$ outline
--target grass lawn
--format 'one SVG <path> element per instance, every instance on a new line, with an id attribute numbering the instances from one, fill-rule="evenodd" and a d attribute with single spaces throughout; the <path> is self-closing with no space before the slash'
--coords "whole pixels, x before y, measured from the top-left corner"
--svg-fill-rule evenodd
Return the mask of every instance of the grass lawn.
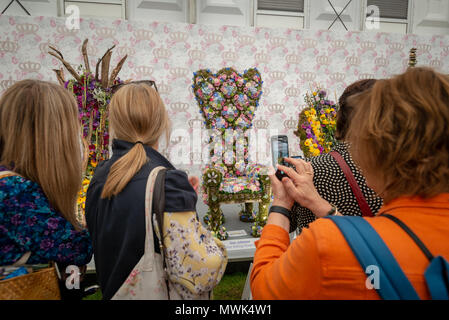
<path id="1" fill-rule="evenodd" d="M 225 274 L 220 282 L 217 287 L 214 288 L 213 293 L 213 300 L 240 300 L 242 296 L 243 291 L 247 275 L 246 273 L 238 272 L 231 274 Z"/>
<path id="2" fill-rule="evenodd" d="M 242 295 L 246 279 L 247 274 L 240 272 L 230 274 L 225 274 L 220 282 L 213 292 L 213 300 L 240 300 Z M 100 291 L 94 294 L 83 299 L 85 300 L 102 300 L 102 295 Z"/>
<path id="3" fill-rule="evenodd" d="M 82 300 L 102 300 L 102 294 L 100 290 L 99 290 L 94 294 L 86 297 Z"/>

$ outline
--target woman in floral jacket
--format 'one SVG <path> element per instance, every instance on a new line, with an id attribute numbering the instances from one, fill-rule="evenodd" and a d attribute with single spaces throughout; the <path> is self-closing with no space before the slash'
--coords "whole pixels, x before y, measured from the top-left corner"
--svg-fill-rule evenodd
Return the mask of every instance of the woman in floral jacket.
<path id="1" fill-rule="evenodd" d="M 147 180 L 153 170 L 159 166 L 167 169 L 165 177 L 165 205 L 162 237 L 168 277 L 171 285 L 176 289 L 176 296 L 185 299 L 201 299 L 208 297 L 214 286 L 218 284 L 225 270 L 227 260 L 226 251 L 220 241 L 213 237 L 199 222 L 196 213 L 197 194 L 183 171 L 178 170 L 162 155 L 157 151 L 159 138 L 164 134 L 168 134 L 169 122 L 166 109 L 157 91 L 151 87 L 153 82 L 138 82 L 124 85 L 116 92 L 111 100 L 109 118 L 111 129 L 115 137 L 112 147 L 113 155 L 110 159 L 99 164 L 87 192 L 86 219 L 89 230 L 92 236 L 96 269 L 104 299 L 125 298 L 121 293 L 121 287 L 135 280 L 135 268 L 144 255 L 146 231 L 145 226 L 145 201 Z M 156 253 L 161 253 L 158 239 L 154 236 L 153 246 Z M 139 283 L 140 287 L 151 286 L 146 283 Z M 157 295 L 147 297 L 156 300 Z M 133 298 L 143 298 L 133 294 Z"/>
<path id="2" fill-rule="evenodd" d="M 66 270 L 62 266 L 73 265 L 84 266 L 91 260 L 92 254 L 91 242 L 87 230 L 82 230 L 75 218 L 75 210 L 77 195 L 81 187 L 82 158 L 80 144 L 80 129 L 78 121 L 78 108 L 72 95 L 60 86 L 52 83 L 34 80 L 25 80 L 17 83 L 4 92 L 0 101 L 0 266 L 11 265 L 29 251 L 31 254 L 27 264 L 45 264 L 51 261 L 57 263 L 61 270 Z"/>

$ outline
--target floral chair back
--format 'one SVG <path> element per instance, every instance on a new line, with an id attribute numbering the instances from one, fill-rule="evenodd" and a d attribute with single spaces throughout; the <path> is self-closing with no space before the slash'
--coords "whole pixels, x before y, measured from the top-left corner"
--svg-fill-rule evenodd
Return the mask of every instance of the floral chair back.
<path id="1" fill-rule="evenodd" d="M 252 162 L 248 151 L 249 139 L 248 135 L 262 94 L 262 81 L 261 76 L 257 69 L 250 69 L 241 74 L 231 68 L 223 68 L 214 74 L 209 70 L 200 70 L 194 73 L 192 88 L 207 127 L 210 131 L 210 163 L 204 167 L 202 189 L 204 202 L 209 206 L 209 210 L 204 219 L 210 229 L 219 239 L 224 240 L 228 237 L 224 224 L 224 216 L 220 208 L 220 203 L 243 203 L 244 207 L 240 213 L 240 220 L 244 222 L 254 222 L 252 232 L 254 236 L 259 236 L 266 219 L 271 191 L 269 180 L 264 171 L 262 166 Z M 253 207 L 254 202 L 259 202 L 258 215 Z"/>
<path id="2" fill-rule="evenodd" d="M 248 131 L 251 127 L 262 93 L 262 83 L 261 76 L 257 69 L 250 69 L 241 74 L 231 68 L 224 68 L 214 74 L 209 70 L 200 70 L 194 73 L 193 88 L 195 96 L 205 120 L 206 128 L 211 130 L 210 144 L 211 148 L 210 158 L 212 166 L 219 168 L 225 178 L 245 176 L 249 169 L 248 164 L 250 160 L 248 150 Z"/>

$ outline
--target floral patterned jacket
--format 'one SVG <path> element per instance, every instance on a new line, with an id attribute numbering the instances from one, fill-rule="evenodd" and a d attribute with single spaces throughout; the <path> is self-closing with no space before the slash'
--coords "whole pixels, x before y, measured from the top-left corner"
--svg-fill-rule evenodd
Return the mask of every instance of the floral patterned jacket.
<path id="1" fill-rule="evenodd" d="M 92 259 L 92 247 L 90 238 L 87 229 L 79 232 L 58 212 L 50 205 L 47 198 L 39 185 L 20 176 L 7 176 L 0 179 L 0 265 L 11 265 L 29 250 L 31 254 L 28 264 L 45 264 L 52 261 L 65 265 L 73 264 L 80 266 L 86 265 Z M 9 170 L 0 166 L 0 172 Z"/>

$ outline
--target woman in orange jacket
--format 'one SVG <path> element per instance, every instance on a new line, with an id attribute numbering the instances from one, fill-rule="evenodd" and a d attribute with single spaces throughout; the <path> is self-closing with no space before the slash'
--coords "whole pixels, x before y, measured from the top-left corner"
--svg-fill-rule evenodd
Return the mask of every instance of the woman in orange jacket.
<path id="1" fill-rule="evenodd" d="M 384 217 L 387 213 L 405 223 L 434 255 L 449 259 L 449 80 L 447 76 L 425 68 L 414 68 L 389 80 L 380 80 L 370 90 L 351 98 L 350 104 L 364 106 L 355 110 L 348 134 L 352 156 L 364 173 L 368 183 L 384 200 L 384 206 L 374 218 L 364 218 L 384 241 L 420 299 L 431 299 L 424 275 L 430 261 L 408 234 L 397 224 Z M 297 168 L 278 167 L 289 175 L 280 182 L 275 176 L 271 176 L 274 200 L 267 223 L 258 242 L 251 277 L 251 287 L 254 299 L 380 299 L 379 295 L 370 281 L 370 274 L 364 270 L 339 228 L 331 219 L 319 219 L 306 228 L 291 244 L 288 232 L 290 225 L 288 215 L 294 201 L 311 210 L 318 218 L 338 214 L 338 209 L 321 198 L 313 185 L 313 172 L 310 164 L 300 160 L 286 159 Z"/>

